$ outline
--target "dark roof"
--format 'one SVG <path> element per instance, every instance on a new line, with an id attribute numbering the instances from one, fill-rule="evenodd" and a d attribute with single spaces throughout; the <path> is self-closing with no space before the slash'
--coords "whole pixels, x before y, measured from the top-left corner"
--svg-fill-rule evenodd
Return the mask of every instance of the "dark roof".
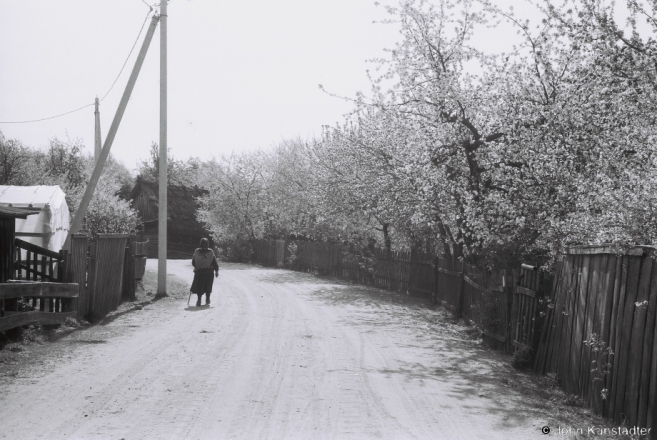
<path id="1" fill-rule="evenodd" d="M 168 229 L 173 232 L 179 230 L 193 232 L 191 231 L 205 232 L 204 228 L 196 219 L 196 212 L 198 208 L 197 198 L 209 194 L 206 190 L 196 187 L 190 187 L 174 185 L 168 185 L 167 192 L 167 205 Z M 157 212 L 159 193 L 159 185 L 150 181 L 138 179 L 132 191 L 131 198 L 133 201 L 133 208 L 137 209 L 143 221 L 150 222 L 157 220 Z M 150 200 L 147 207 L 135 202 L 140 194 L 146 199 Z"/>
<path id="2" fill-rule="evenodd" d="M 27 216 L 35 214 L 39 214 L 39 210 L 32 210 L 23 208 L 19 208 L 7 206 L 0 206 L 0 218 L 19 218 L 23 219 L 27 218 Z"/>

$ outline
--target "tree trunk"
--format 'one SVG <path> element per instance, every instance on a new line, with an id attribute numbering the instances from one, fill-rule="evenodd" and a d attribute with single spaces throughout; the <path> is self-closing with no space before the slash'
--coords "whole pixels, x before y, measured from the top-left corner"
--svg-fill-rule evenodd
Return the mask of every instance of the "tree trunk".
<path id="1" fill-rule="evenodd" d="M 440 216 L 436 214 L 436 218 L 440 237 L 441 244 L 442 242 L 444 256 L 447 258 L 452 259 L 453 256 L 450 248 L 448 236 L 446 228 Z"/>
<path id="2" fill-rule="evenodd" d="M 389 234 L 389 223 L 384 223 L 382 229 L 384 237 L 384 242 L 385 248 L 389 253 L 391 250 L 391 240 Z"/>

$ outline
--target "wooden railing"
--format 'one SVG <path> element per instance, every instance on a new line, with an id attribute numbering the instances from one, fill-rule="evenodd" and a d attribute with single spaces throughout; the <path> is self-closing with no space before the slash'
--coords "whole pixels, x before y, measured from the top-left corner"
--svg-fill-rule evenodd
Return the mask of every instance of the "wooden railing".
<path id="1" fill-rule="evenodd" d="M 62 281 L 64 268 L 63 267 L 64 258 L 61 253 L 52 251 L 20 239 L 16 237 L 15 242 L 16 251 L 15 253 L 17 261 L 15 263 L 15 279 L 19 280 L 48 281 L 55 282 Z"/>
<path id="2" fill-rule="evenodd" d="M 13 267 L 13 280 L 0 284 L 0 331 L 26 324 L 62 324 L 67 317 L 97 321 L 116 308 L 122 300 L 133 300 L 136 287 L 135 278 L 143 277 L 147 243 L 133 243 L 134 239 L 124 234 L 99 234 L 92 243 L 86 235 L 73 234 L 69 251 L 55 252 L 16 238 Z M 135 255 L 139 257 L 142 264 L 138 267 L 135 262 Z"/>
<path id="3" fill-rule="evenodd" d="M 76 313 L 74 300 L 78 295 L 78 285 L 74 283 L 60 283 L 16 281 L 0 284 L 0 300 L 2 307 L 0 307 L 0 332 L 22 325 L 35 324 L 41 325 L 63 324 L 67 318 L 76 318 Z"/>

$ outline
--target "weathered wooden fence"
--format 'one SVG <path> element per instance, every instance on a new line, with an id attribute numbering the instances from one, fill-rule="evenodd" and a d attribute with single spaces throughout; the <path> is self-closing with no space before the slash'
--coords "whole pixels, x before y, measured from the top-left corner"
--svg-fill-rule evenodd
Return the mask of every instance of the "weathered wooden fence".
<path id="1" fill-rule="evenodd" d="M 512 272 L 483 273 L 470 265 L 421 253 L 395 252 L 373 249 L 355 255 L 343 246 L 295 241 L 295 252 L 277 253 L 280 246 L 272 241 L 256 241 L 253 248 L 256 262 L 268 266 L 279 266 L 283 263 L 294 269 L 338 277 L 391 290 L 422 292 L 480 329 L 489 342 L 499 349 L 511 352 L 530 349 L 536 372 L 556 374 L 564 390 L 584 398 L 596 412 L 620 424 L 645 428 L 657 431 L 657 283 L 657 250 L 650 247 L 637 247 L 621 252 L 610 246 L 571 247 L 555 269 L 554 281 L 533 267 L 525 264 Z"/>
<path id="2" fill-rule="evenodd" d="M 87 319 L 88 312 L 90 308 L 88 278 L 87 274 L 88 264 L 88 236 L 81 234 L 74 234 L 71 238 L 70 250 L 64 254 L 66 259 L 64 275 L 64 281 L 76 283 L 79 285 L 79 293 L 76 306 L 77 316 L 80 319 Z"/>
<path id="3" fill-rule="evenodd" d="M 26 324 L 61 324 L 69 316 L 81 319 L 98 320 L 117 307 L 121 301 L 134 299 L 137 277 L 142 278 L 146 243 L 136 243 L 135 237 L 124 234 L 99 234 L 93 242 L 85 235 L 77 234 L 72 236 L 70 251 L 55 252 L 15 238 L 15 245 L 12 278 L 5 283 L 0 283 L 0 331 Z M 141 260 L 137 265 L 136 257 Z"/>
<path id="4" fill-rule="evenodd" d="M 622 252 L 608 246 L 570 248 L 558 268 L 555 285 L 541 335 L 535 366 L 537 372 L 557 374 L 564 390 L 584 398 L 597 413 L 618 423 L 657 430 L 657 321 L 657 265 L 655 249 L 638 247 Z M 652 439 L 657 437 L 652 431 Z"/>
<path id="5" fill-rule="evenodd" d="M 414 292 L 430 295 L 433 302 L 441 304 L 479 329 L 492 346 L 507 352 L 528 348 L 530 353 L 534 353 L 538 339 L 535 331 L 537 320 L 537 304 L 545 289 L 541 289 L 540 272 L 531 266 L 524 265 L 516 273 L 508 274 L 504 271 L 493 273 L 484 273 L 469 265 L 421 252 L 388 251 L 383 249 L 371 249 L 356 253 L 340 245 L 299 241 L 291 243 L 283 240 L 255 240 L 252 245 L 255 261 L 264 266 L 287 266 L 297 270 L 336 277 L 385 289 L 406 292 Z"/>
<path id="6" fill-rule="evenodd" d="M 543 272 L 538 271 L 537 268 L 523 264 L 520 271 L 513 294 L 513 300 L 511 310 L 511 327 L 510 342 L 514 347 L 519 348 L 530 346 L 537 347 L 539 339 L 539 330 L 538 325 L 545 313 L 540 304 L 549 293 L 551 287 L 549 281 L 543 278 Z"/>
<path id="7" fill-rule="evenodd" d="M 17 260 L 15 263 L 15 279 L 20 280 L 41 280 L 55 282 L 61 281 L 63 272 L 63 268 L 62 263 L 64 259 L 62 252 L 55 252 L 17 238 L 16 237 L 15 242 L 16 249 L 15 254 Z"/>
<path id="8" fill-rule="evenodd" d="M 78 294 L 78 285 L 69 283 L 58 283 L 25 281 L 21 282 L 0 283 L 0 300 L 4 305 L 0 310 L 0 332 L 19 326 L 31 324 L 49 325 L 54 324 L 63 324 L 68 317 L 75 317 L 74 301 Z"/>
<path id="9" fill-rule="evenodd" d="M 89 308 L 87 312 L 88 318 L 93 321 L 101 319 L 111 311 L 117 308 L 121 301 L 123 294 L 123 277 L 125 252 L 128 236 L 127 234 L 98 234 L 95 241 L 91 242 L 89 253 L 88 276 Z"/>
<path id="10" fill-rule="evenodd" d="M 149 241 L 142 242 L 132 241 L 132 251 L 134 260 L 134 264 L 135 280 L 141 280 L 145 273 L 145 269 L 149 245 Z"/>

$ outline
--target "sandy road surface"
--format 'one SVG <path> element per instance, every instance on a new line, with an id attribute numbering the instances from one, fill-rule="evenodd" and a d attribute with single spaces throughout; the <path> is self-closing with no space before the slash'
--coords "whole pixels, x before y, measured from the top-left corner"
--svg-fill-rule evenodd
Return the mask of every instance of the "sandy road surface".
<path id="1" fill-rule="evenodd" d="M 545 410 L 524 404 L 522 395 L 493 379 L 492 372 L 500 367 L 500 359 L 451 335 L 436 311 L 428 309 L 419 299 L 288 271 L 227 264 L 216 287 L 211 308 L 188 307 L 180 297 L 157 301 L 141 310 L 127 313 L 110 322 L 77 331 L 54 343 L 60 355 L 20 374 L 0 395 L 0 438 L 13 439 L 31 438 L 192 439 L 216 438 L 257 439 L 362 439 L 373 438 L 466 439 L 545 438 L 539 432 Z M 191 266 L 185 261 L 170 261 L 169 273 L 191 283 Z"/>

